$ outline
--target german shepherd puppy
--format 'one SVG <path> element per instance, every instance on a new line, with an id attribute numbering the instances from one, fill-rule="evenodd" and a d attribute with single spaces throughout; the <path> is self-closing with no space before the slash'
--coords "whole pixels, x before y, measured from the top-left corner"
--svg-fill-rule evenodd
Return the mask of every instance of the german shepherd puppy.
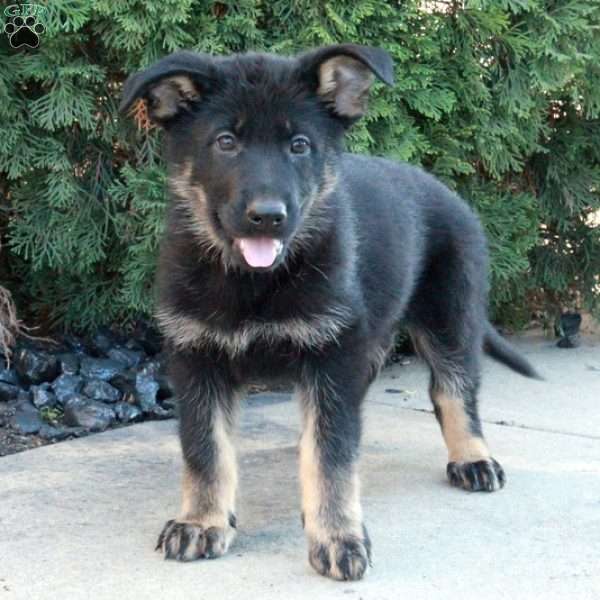
<path id="1" fill-rule="evenodd" d="M 357 469 L 363 400 L 387 353 L 396 324 L 403 320 L 431 371 L 430 393 L 449 453 L 447 472 L 451 484 L 469 491 L 494 491 L 504 487 L 505 475 L 483 438 L 477 400 L 482 351 L 528 377 L 536 373 L 494 330 L 487 320 L 488 258 L 484 234 L 476 216 L 461 199 L 421 169 L 388 160 L 344 153 L 343 140 L 346 130 L 365 113 L 368 93 L 375 77 L 392 85 L 394 64 L 384 50 L 343 43 L 290 57 L 251 53 L 218 58 L 185 51 L 166 57 L 126 81 L 121 109 L 127 111 L 138 98 L 146 101 L 150 118 L 166 130 L 166 150 L 172 195 L 158 269 L 158 319 L 170 352 L 170 372 L 179 401 L 181 442 L 184 460 L 182 509 L 177 519 L 168 521 L 157 542 L 165 557 L 182 561 L 223 556 L 235 535 L 236 458 L 231 439 L 239 397 L 247 383 L 284 377 L 296 385 L 303 413 L 300 453 L 303 523 L 308 539 L 310 564 L 321 574 L 340 580 L 360 580 L 370 563 L 371 545 L 362 517 Z"/>

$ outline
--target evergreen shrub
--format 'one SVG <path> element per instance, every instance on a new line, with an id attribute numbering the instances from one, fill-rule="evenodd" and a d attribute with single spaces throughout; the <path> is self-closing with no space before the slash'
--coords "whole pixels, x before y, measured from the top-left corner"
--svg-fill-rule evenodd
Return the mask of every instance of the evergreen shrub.
<path id="1" fill-rule="evenodd" d="M 597 307 L 600 266 L 600 2 L 596 0 L 466 0 L 434 1 L 330 0 L 246 0 L 217 2 L 206 0 L 54 0 L 47 2 L 39 48 L 13 49 L 6 34 L 0 34 L 0 280 L 15 297 L 22 320 L 81 330 L 109 322 L 125 322 L 152 311 L 152 279 L 166 198 L 160 131 L 137 129 L 133 120 L 117 116 L 121 85 L 127 75 L 180 47 L 216 54 L 254 49 L 288 53 L 318 45 L 346 41 L 385 47 L 395 58 L 397 84 L 393 89 L 375 88 L 368 116 L 351 131 L 349 146 L 354 151 L 384 155 L 424 166 L 454 188 L 477 209 L 488 232 L 492 256 L 492 306 L 494 318 L 505 323 L 523 322 L 535 307 L 554 313 L 566 307 Z"/>

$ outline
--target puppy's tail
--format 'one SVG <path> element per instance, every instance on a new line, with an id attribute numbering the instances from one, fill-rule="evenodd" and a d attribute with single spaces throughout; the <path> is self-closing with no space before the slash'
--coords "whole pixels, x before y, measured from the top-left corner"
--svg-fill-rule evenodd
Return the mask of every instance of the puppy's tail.
<path id="1" fill-rule="evenodd" d="M 494 359 L 510 368 L 520 374 L 527 377 L 541 380 L 543 379 L 526 359 L 520 354 L 496 331 L 492 325 L 488 323 L 485 333 L 484 340 L 484 351 Z"/>

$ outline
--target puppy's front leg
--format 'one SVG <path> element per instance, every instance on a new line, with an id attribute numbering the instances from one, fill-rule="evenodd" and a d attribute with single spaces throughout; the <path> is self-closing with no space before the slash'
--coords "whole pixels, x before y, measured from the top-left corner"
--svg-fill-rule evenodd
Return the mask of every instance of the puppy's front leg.
<path id="1" fill-rule="evenodd" d="M 363 577 L 371 558 L 370 541 L 362 520 L 357 462 L 361 428 L 361 404 L 368 386 L 369 372 L 364 367 L 353 364 L 329 363 L 307 368 L 300 387 L 300 396 L 304 418 L 300 449 L 300 475 L 302 491 L 303 522 L 309 545 L 309 561 L 318 573 L 340 580 L 357 580 Z"/>
<path id="2" fill-rule="evenodd" d="M 202 558 L 217 558 L 225 553 L 235 534 L 236 521 L 234 512 L 237 475 L 235 452 L 231 438 L 235 410 L 234 401 L 234 392 L 229 375 L 224 367 L 195 353 L 181 354 L 171 357 L 171 374 L 180 409 L 180 435 L 184 461 L 181 512 L 177 519 L 168 521 L 159 537 L 157 548 L 163 550 L 165 558 L 186 561 Z"/>

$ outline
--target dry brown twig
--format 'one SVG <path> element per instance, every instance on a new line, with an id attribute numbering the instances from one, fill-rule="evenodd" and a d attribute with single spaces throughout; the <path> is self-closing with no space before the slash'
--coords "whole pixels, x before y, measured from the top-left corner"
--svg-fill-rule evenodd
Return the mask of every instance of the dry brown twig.
<path id="1" fill-rule="evenodd" d="M 130 113 L 134 120 L 139 130 L 148 131 L 154 127 L 154 125 L 151 121 L 148 112 L 147 104 L 145 100 L 140 98 L 131 108 Z"/>
<path id="2" fill-rule="evenodd" d="M 9 363 L 13 347 L 17 336 L 23 329 L 23 325 L 18 319 L 15 306 L 10 293 L 6 288 L 0 286 L 0 351 L 6 358 Z"/>
<path id="3" fill-rule="evenodd" d="M 4 355 L 8 368 L 10 365 L 10 359 L 12 355 L 12 351 L 16 341 L 19 336 L 24 336 L 31 339 L 38 339 L 28 333 L 34 329 L 26 326 L 18 318 L 16 308 L 10 292 L 6 287 L 0 285 L 0 354 Z M 0 253 L 2 250 L 2 246 L 0 242 Z"/>

